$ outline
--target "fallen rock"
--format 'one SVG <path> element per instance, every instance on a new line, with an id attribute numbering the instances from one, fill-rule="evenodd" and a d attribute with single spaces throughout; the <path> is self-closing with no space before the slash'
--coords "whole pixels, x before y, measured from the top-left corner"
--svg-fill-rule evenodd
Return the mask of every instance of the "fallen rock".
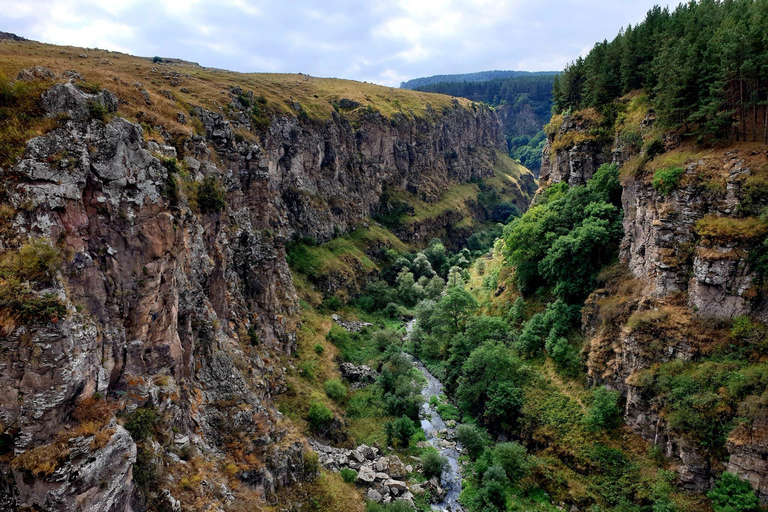
<path id="1" fill-rule="evenodd" d="M 397 493 L 407 490 L 407 484 L 403 481 L 395 480 L 390 478 L 384 482 L 384 485 L 390 488 L 390 490 L 395 490 L 399 492 Z"/>
<path id="2" fill-rule="evenodd" d="M 363 483 L 368 485 L 374 482 L 376 478 L 376 476 L 373 470 L 364 466 L 360 468 L 358 475 L 357 480 Z"/>
<path id="3" fill-rule="evenodd" d="M 383 497 L 382 496 L 379 492 L 373 489 L 369 489 L 367 493 L 367 498 L 372 501 L 378 502 L 378 503 L 382 502 Z"/>

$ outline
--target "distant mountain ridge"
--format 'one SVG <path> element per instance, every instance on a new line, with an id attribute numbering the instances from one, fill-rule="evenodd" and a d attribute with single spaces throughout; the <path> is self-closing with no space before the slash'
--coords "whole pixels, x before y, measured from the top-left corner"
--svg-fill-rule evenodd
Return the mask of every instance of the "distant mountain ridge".
<path id="1" fill-rule="evenodd" d="M 433 75 L 433 76 L 417 78 L 402 82 L 401 81 L 400 88 L 407 89 L 414 89 L 438 83 L 451 82 L 480 82 L 503 78 L 534 75 L 554 75 L 559 72 L 553 71 L 542 71 L 538 72 L 507 70 L 493 70 L 462 74 Z"/>

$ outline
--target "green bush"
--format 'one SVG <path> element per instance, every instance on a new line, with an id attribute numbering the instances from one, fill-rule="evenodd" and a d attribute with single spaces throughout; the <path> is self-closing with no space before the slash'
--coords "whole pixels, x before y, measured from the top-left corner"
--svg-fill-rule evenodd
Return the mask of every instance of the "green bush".
<path id="1" fill-rule="evenodd" d="M 333 413 L 328 407 L 321 403 L 316 402 L 312 402 L 307 413 L 307 420 L 312 430 L 319 431 L 326 427 L 333 419 Z"/>
<path id="2" fill-rule="evenodd" d="M 336 311 L 340 309 L 343 305 L 341 300 L 337 296 L 333 295 L 328 295 L 323 298 L 322 306 L 326 309 L 332 311 Z"/>
<path id="3" fill-rule="evenodd" d="M 422 472 L 425 478 L 430 479 L 436 477 L 440 478 L 448 464 L 448 459 L 435 450 L 430 450 L 422 455 Z"/>
<path id="4" fill-rule="evenodd" d="M 315 344 L 314 346 L 314 350 L 316 354 L 321 355 L 323 354 L 325 349 L 324 348 L 321 344 Z"/>
<path id="5" fill-rule="evenodd" d="M 139 488 L 145 492 L 157 490 L 159 480 L 158 478 L 157 463 L 155 459 L 155 454 L 151 448 L 139 446 L 137 450 L 136 457 L 136 461 L 132 468 L 133 478 Z"/>
<path id="6" fill-rule="evenodd" d="M 396 331 L 389 329 L 384 329 L 374 332 L 371 338 L 371 341 L 378 351 L 383 352 L 392 345 L 399 345 L 401 340 L 400 337 Z"/>
<path id="7" fill-rule="evenodd" d="M 459 410 L 454 406 L 450 404 L 444 403 L 439 403 L 436 409 L 441 418 L 445 421 L 453 420 L 455 421 L 459 421 L 461 417 Z"/>
<path id="8" fill-rule="evenodd" d="M 224 209 L 226 205 L 225 198 L 225 192 L 220 186 L 216 178 L 210 176 L 205 178 L 198 188 L 197 195 L 197 203 L 199 208 L 202 213 L 213 213 L 218 212 Z"/>
<path id="9" fill-rule="evenodd" d="M 529 295 L 542 288 L 551 288 L 556 295 L 571 303 L 581 302 L 595 287 L 597 272 L 615 256 L 623 233 L 617 167 L 603 164 L 586 186 L 569 187 L 564 183 L 550 187 L 533 208 L 505 228 L 505 255 L 509 263 L 515 267 L 515 277 L 519 288 L 524 295 Z"/>
<path id="10" fill-rule="evenodd" d="M 318 474 L 320 467 L 319 460 L 319 454 L 313 451 L 308 451 L 303 453 L 304 471 L 305 475 L 309 475 L 313 476 Z"/>
<path id="11" fill-rule="evenodd" d="M 102 121 L 106 121 L 108 117 L 109 112 L 105 104 L 99 101 L 90 101 L 88 104 L 89 113 L 92 118 Z"/>
<path id="12" fill-rule="evenodd" d="M 413 508 L 406 500 L 395 500 L 385 504 L 380 504 L 373 501 L 369 501 L 366 503 L 365 512 L 413 512 Z"/>
<path id="13" fill-rule="evenodd" d="M 525 447 L 516 442 L 499 443 L 493 450 L 493 458 L 496 462 L 504 471 L 507 477 L 511 482 L 515 483 L 525 476 L 530 468 L 530 465 Z"/>
<path id="14" fill-rule="evenodd" d="M 347 394 L 347 389 L 345 385 L 341 381 L 337 379 L 330 379 L 325 381 L 324 386 L 325 392 L 327 396 L 336 402 L 340 402 L 346 398 Z"/>
<path id="15" fill-rule="evenodd" d="M 340 471 L 340 475 L 345 483 L 354 483 L 357 477 L 358 473 L 354 470 L 350 468 L 342 468 Z"/>
<path id="16" fill-rule="evenodd" d="M 124 425 L 125 429 L 129 432 L 134 441 L 140 441 L 148 438 L 153 435 L 155 426 L 159 420 L 153 408 L 149 406 L 145 406 L 135 410 Z"/>
<path id="17" fill-rule="evenodd" d="M 385 423 L 384 429 L 387 439 L 387 444 L 392 445 L 397 443 L 404 448 L 409 446 L 411 438 L 419 430 L 415 422 L 405 415 L 399 418 Z"/>
<path id="18" fill-rule="evenodd" d="M 469 455 L 473 460 L 477 458 L 479 454 L 483 451 L 488 442 L 487 435 L 485 431 L 475 425 L 467 424 L 461 424 L 457 429 L 457 437 L 458 441 L 467 451 Z"/>
<path id="19" fill-rule="evenodd" d="M 588 429 L 595 431 L 600 430 L 609 430 L 616 427 L 619 423 L 621 415 L 621 409 L 617 406 L 620 396 L 619 392 L 608 390 L 605 386 L 601 386 L 593 392 L 594 399 L 584 420 L 584 422 Z"/>
<path id="20" fill-rule="evenodd" d="M 734 474 L 726 472 L 722 474 L 716 485 L 707 495 L 710 499 L 715 512 L 747 512 L 756 511 L 759 505 L 759 501 L 753 490 L 751 485 Z"/>
<path id="21" fill-rule="evenodd" d="M 675 167 L 658 169 L 654 174 L 652 181 L 652 186 L 664 195 L 667 195 L 678 186 L 680 179 L 685 172 L 685 168 Z"/>

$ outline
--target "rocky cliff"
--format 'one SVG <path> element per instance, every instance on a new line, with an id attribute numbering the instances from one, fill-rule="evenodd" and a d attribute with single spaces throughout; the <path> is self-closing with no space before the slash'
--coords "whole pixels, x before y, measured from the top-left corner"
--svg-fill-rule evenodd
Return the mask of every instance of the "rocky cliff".
<path id="1" fill-rule="evenodd" d="M 285 389 L 284 374 L 295 349 L 298 301 L 286 259 L 286 243 L 299 237 L 327 241 L 362 225 L 377 211 L 384 188 L 409 191 L 429 203 L 454 184 L 490 176 L 497 152 L 507 150 L 497 117 L 490 109 L 465 103 L 427 104 L 420 113 L 404 108 L 388 115 L 340 97 L 326 115 L 311 114 L 298 101 L 258 113 L 255 105 L 267 103 L 244 84 L 219 87 L 217 101 L 206 100 L 204 90 L 180 89 L 190 102 L 173 100 L 175 93 L 128 87 L 128 75 L 114 76 L 118 95 L 84 81 L 89 70 L 59 71 L 21 75 L 45 92 L 30 96 L 40 130 L 19 149 L 19 157 L 3 169 L 2 240 L 2 336 L 0 342 L 0 461 L 0 501 L 5 509 L 141 511 L 147 503 L 164 510 L 188 510 L 238 499 L 256 506 L 277 488 L 312 475 L 315 469 L 303 459 L 308 448 L 271 401 Z M 159 73 L 176 86 L 195 81 L 189 75 L 165 70 Z"/>
<path id="2" fill-rule="evenodd" d="M 766 223 L 756 217 L 765 201 L 762 185 L 768 165 L 768 154 L 763 147 L 746 144 L 724 149 L 704 149 L 680 143 L 679 137 L 669 136 L 654 126 L 653 111 L 633 109 L 631 103 L 625 118 L 620 115 L 614 133 L 606 134 L 601 117 L 592 111 L 552 118 L 542 171 L 543 184 L 565 183 L 583 185 L 603 163 L 620 165 L 624 232 L 619 265 L 604 277 L 604 286 L 589 297 L 583 311 L 583 334 L 588 340 L 585 355 L 591 380 L 621 391 L 626 400 L 624 419 L 629 427 L 659 449 L 677 470 L 679 484 L 688 490 L 705 491 L 724 468 L 750 481 L 764 504 L 768 498 L 765 488 L 768 477 L 762 454 L 766 451 L 762 412 L 754 412 L 744 425 L 733 421 L 737 409 L 744 415 L 745 404 L 759 398 L 740 395 L 695 405 L 703 417 L 717 418 L 724 423 L 717 442 L 707 444 L 696 430 L 684 425 L 680 397 L 674 398 L 659 375 L 666 371 L 667 379 L 690 377 L 713 360 L 711 354 L 726 354 L 740 345 L 743 355 L 750 351 L 734 325 L 759 325 L 767 320 L 768 307 L 763 278 L 754 256 L 766 237 Z M 694 387 L 695 399 L 703 399 L 704 389 Z"/>

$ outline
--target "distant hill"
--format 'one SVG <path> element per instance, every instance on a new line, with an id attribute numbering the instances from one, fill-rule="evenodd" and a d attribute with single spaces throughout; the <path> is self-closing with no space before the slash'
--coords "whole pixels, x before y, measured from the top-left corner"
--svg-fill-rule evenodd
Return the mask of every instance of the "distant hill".
<path id="1" fill-rule="evenodd" d="M 557 73 L 553 71 L 535 72 L 507 70 L 495 70 L 491 71 L 486 71 L 463 74 L 459 74 L 437 75 L 412 79 L 401 83 L 400 88 L 407 89 L 414 89 L 438 83 L 449 82 L 480 82 L 513 77 L 536 75 L 553 75 Z"/>
<path id="2" fill-rule="evenodd" d="M 557 72 L 543 72 L 535 73 L 515 71 L 493 71 L 461 75 L 442 75 L 451 78 L 485 77 L 485 80 L 458 80 L 437 82 L 415 86 L 414 90 L 425 92 L 439 93 L 489 104 L 495 108 L 501 121 L 509 147 L 511 156 L 536 173 L 541 166 L 541 154 L 546 138 L 542 130 L 543 126 L 550 120 L 553 103 L 553 86 Z M 512 76 L 488 78 L 490 75 L 500 73 L 516 73 Z M 437 77 L 430 77 L 422 80 L 430 80 Z"/>

